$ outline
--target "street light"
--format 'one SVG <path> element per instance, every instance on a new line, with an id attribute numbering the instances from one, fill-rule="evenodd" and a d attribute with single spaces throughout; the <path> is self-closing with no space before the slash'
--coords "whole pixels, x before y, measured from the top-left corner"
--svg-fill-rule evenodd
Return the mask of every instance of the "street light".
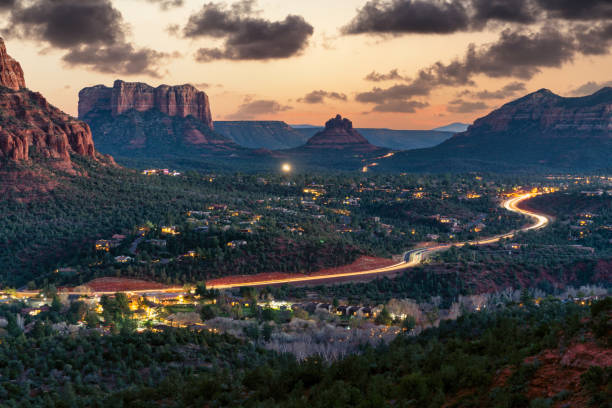
<path id="1" fill-rule="evenodd" d="M 281 167 L 281 169 L 283 173 L 287 173 L 291 172 L 292 168 L 290 164 L 288 163 L 283 163 Z"/>

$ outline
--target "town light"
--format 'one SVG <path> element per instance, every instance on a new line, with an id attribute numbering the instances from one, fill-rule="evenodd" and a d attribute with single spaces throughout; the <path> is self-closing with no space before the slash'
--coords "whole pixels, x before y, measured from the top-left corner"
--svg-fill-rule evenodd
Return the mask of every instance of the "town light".
<path id="1" fill-rule="evenodd" d="M 288 163 L 283 163 L 281 167 L 282 172 L 287 173 L 289 173 L 292 169 L 291 165 Z"/>

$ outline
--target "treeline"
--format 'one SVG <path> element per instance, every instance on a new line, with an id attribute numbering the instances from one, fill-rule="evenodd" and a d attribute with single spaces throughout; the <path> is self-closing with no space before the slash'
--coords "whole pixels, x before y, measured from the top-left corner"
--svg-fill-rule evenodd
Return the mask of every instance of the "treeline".
<path id="1" fill-rule="evenodd" d="M 529 399 L 528 394 L 529 384 L 538 369 L 538 361 L 526 362 L 526 358 L 545 350 L 572 344 L 576 338 L 593 336 L 594 340 L 607 347 L 611 345 L 609 315 L 612 311 L 612 300 L 608 298 L 594 304 L 591 308 L 551 301 L 467 315 L 455 321 L 446 321 L 416 337 L 401 335 L 389 345 L 363 349 L 362 353 L 331 362 L 315 356 L 300 362 L 291 356 L 264 352 L 231 337 L 173 329 L 160 333 L 125 334 L 101 336 L 95 333 L 73 337 L 42 334 L 35 336 L 5 338 L 0 346 L 0 397 L 4 407 L 139 407 L 152 406 L 175 407 L 318 407 L 373 406 L 440 407 L 450 402 L 457 407 L 487 406 L 528 407 L 550 407 L 554 402 L 571 401 L 577 391 L 594 406 L 603 406 L 609 399 L 609 368 L 595 366 L 583 373 L 580 384 L 551 398 Z M 500 378 L 501 369 L 509 372 L 506 381 Z"/>

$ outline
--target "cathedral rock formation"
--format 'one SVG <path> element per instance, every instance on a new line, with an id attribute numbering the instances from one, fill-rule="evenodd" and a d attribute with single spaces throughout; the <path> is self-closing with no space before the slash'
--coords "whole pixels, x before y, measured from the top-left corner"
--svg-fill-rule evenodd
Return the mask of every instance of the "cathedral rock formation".
<path id="1" fill-rule="evenodd" d="M 203 92 L 188 84 L 175 86 L 162 85 L 155 88 L 143 83 L 132 83 L 116 80 L 112 88 L 101 85 L 85 88 L 79 92 L 79 117 L 84 118 L 89 112 L 110 111 L 114 117 L 131 110 L 142 112 L 154 109 L 173 117 L 183 117 L 192 116 L 205 124 L 212 130 L 213 125 L 208 96 Z"/>

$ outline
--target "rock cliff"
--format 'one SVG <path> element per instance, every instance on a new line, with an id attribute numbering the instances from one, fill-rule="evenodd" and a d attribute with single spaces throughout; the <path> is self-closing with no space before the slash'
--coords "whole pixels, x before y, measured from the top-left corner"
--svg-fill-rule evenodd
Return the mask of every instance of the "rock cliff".
<path id="1" fill-rule="evenodd" d="M 350 120 L 338 115 L 326 122 L 324 130 L 315 134 L 313 137 L 308 140 L 304 147 L 318 149 L 323 149 L 363 151 L 365 152 L 379 149 L 370 143 L 358 132 L 354 129 Z"/>
<path id="2" fill-rule="evenodd" d="M 436 147 L 403 152 L 379 163 L 382 169 L 393 169 L 403 171 L 467 171 L 480 170 L 500 172 L 507 171 L 579 171 L 612 169 L 612 88 L 606 87 L 591 95 L 580 97 L 565 98 L 543 89 L 508 103 L 477 120 L 465 132 L 457 134 Z"/>
<path id="3" fill-rule="evenodd" d="M 95 111 L 110 111 L 114 117 L 131 110 L 142 112 L 154 109 L 173 117 L 183 117 L 192 116 L 205 124 L 212 130 L 213 125 L 208 96 L 191 85 L 168 86 L 164 85 L 155 88 L 143 83 L 129 83 L 117 79 L 112 88 L 101 85 L 85 88 L 79 92 L 79 118 L 85 118 L 88 113 Z"/>
<path id="4" fill-rule="evenodd" d="M 19 90 L 25 87 L 25 81 L 23 72 L 20 64 L 7 54 L 6 48 L 3 40 L 0 37 L 0 85 L 13 90 Z"/>
<path id="5" fill-rule="evenodd" d="M 41 94 L 26 89 L 22 70 L 19 64 L 6 53 L 4 42 L 0 38 L 0 77 L 2 86 L 0 90 L 0 158 L 7 160 L 20 161 L 26 161 L 35 158 L 43 158 L 56 159 L 63 163 L 62 167 L 66 168 L 70 167 L 70 153 L 74 153 L 92 158 L 96 157 L 91 131 L 88 125 L 71 117 L 65 113 L 49 104 Z"/>

